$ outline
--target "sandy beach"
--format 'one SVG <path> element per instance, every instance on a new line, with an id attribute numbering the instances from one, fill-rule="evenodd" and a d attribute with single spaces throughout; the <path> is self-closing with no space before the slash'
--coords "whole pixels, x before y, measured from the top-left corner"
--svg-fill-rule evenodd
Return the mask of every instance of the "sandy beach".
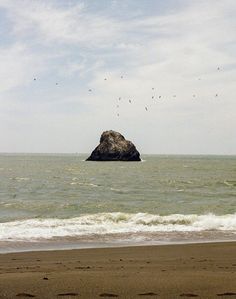
<path id="1" fill-rule="evenodd" d="M 215 243 L 132 247 L 49 251 L 0 254 L 0 298 L 106 298 L 110 297 L 127 298 L 183 298 L 188 297 L 211 298 L 236 298 L 236 242 Z"/>

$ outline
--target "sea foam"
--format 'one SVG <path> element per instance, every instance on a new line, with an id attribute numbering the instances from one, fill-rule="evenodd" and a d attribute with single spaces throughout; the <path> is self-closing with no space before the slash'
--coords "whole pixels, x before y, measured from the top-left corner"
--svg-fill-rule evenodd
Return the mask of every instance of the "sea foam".
<path id="1" fill-rule="evenodd" d="M 47 240 L 59 237 L 78 237 L 92 235 L 121 234 L 124 233 L 142 233 L 149 232 L 153 233 L 158 232 L 183 232 L 220 231 L 236 231 L 236 214 L 231 214 L 219 216 L 213 214 L 199 215 L 193 214 L 189 215 L 175 214 L 165 216 L 155 215 L 144 213 L 131 214 L 125 213 L 97 213 L 99 214 L 83 215 L 79 217 L 68 219 L 32 219 L 1 223 L 0 224 L 0 241 L 33 241 L 43 239 Z"/>

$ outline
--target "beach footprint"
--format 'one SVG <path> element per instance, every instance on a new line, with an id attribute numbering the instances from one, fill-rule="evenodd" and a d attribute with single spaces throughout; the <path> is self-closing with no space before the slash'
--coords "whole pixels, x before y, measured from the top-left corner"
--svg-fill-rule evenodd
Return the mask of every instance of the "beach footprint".
<path id="1" fill-rule="evenodd" d="M 22 292 L 24 293 L 19 293 L 15 296 L 19 297 L 23 297 L 30 298 L 37 297 L 35 295 L 28 293 L 26 293 Z"/>
<path id="2" fill-rule="evenodd" d="M 69 296 L 79 296 L 79 294 L 77 293 L 71 292 L 67 292 L 69 293 L 61 293 L 56 295 L 60 297 Z"/>
<path id="3" fill-rule="evenodd" d="M 103 297 L 118 297 L 118 295 L 117 294 L 107 293 L 103 293 L 98 296 Z"/>
<path id="4" fill-rule="evenodd" d="M 189 293 L 185 293 L 178 295 L 181 297 L 198 297 L 198 295 L 197 294 Z"/>
<path id="5" fill-rule="evenodd" d="M 137 294 L 140 296 L 160 296 L 158 294 L 151 292 L 147 292 L 149 293 L 145 293 Z"/>
<path id="6" fill-rule="evenodd" d="M 221 297 L 226 296 L 236 296 L 236 292 L 227 292 L 223 293 L 217 294 L 217 296 L 223 296 Z"/>

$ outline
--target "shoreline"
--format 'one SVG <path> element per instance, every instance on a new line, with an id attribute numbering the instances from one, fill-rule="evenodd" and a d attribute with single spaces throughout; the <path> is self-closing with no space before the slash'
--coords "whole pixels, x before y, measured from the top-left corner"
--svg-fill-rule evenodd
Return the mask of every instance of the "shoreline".
<path id="1" fill-rule="evenodd" d="M 0 241 L 0 255 L 4 254 L 19 253 L 29 252 L 58 251 L 70 250 L 93 249 L 120 248 L 135 247 L 163 246 L 168 246 L 196 244 L 203 244 L 226 243 L 232 243 L 236 242 L 236 238 L 232 239 L 228 238 L 222 239 L 192 239 L 188 240 L 184 239 L 174 240 L 169 241 L 165 240 L 153 241 L 120 241 L 117 242 L 113 241 L 107 241 L 101 240 L 97 242 L 93 241 L 83 241 L 76 239 L 71 238 L 67 238 L 65 241 L 60 239 L 56 240 L 47 240 L 27 242 L 23 241 Z"/>
<path id="2" fill-rule="evenodd" d="M 219 242 L 205 243 L 139 246 L 125 247 L 80 249 L 49 251 L 38 251 L 0 254 L 0 298 L 36 297 L 41 299 L 58 298 L 99 298 L 103 297 L 134 298 L 179 298 L 183 297 L 216 298 L 236 298 L 236 242 Z"/>

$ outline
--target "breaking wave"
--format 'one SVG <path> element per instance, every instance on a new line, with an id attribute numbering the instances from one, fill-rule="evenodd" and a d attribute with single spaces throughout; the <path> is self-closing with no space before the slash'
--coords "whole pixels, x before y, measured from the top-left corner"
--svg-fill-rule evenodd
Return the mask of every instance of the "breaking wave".
<path id="1" fill-rule="evenodd" d="M 0 223 L 0 241 L 17 241 L 21 240 L 26 241 L 33 241 L 41 239 L 45 239 L 46 240 L 59 237 L 78 237 L 92 235 L 118 234 L 127 233 L 164 232 L 187 232 L 216 231 L 236 231 L 236 214 L 231 214 L 219 216 L 213 214 L 199 215 L 194 214 L 190 215 L 174 214 L 166 216 L 155 215 L 144 213 L 131 214 L 118 212 L 116 213 L 103 213 L 88 215 L 83 215 L 79 217 L 68 219 L 32 219 L 9 222 Z"/>

